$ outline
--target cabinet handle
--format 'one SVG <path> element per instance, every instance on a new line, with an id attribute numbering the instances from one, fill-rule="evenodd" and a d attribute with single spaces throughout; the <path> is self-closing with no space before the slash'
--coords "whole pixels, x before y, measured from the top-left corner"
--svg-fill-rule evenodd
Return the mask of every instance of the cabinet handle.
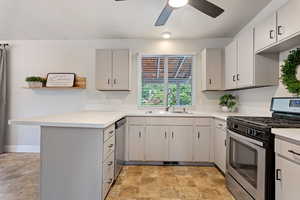
<path id="1" fill-rule="evenodd" d="M 298 153 L 292 150 L 288 150 L 288 152 L 298 156 L 300 156 L 300 153 Z"/>
<path id="2" fill-rule="evenodd" d="M 167 132 L 165 132 L 165 139 L 167 139 Z"/>
<path id="3" fill-rule="evenodd" d="M 108 85 L 110 85 L 110 79 L 108 79 L 107 82 Z"/>
<path id="4" fill-rule="evenodd" d="M 141 138 L 141 131 L 139 131 L 139 138 Z"/>
<path id="5" fill-rule="evenodd" d="M 226 148 L 227 145 L 227 140 L 225 138 L 224 144 Z"/>
<path id="6" fill-rule="evenodd" d="M 111 177 L 109 180 L 108 178 L 108 182 L 107 180 L 106 183 L 111 184 L 113 180 Z"/>
<path id="7" fill-rule="evenodd" d="M 284 30 L 282 29 L 285 27 L 281 26 L 278 26 L 278 35 L 283 35 L 284 34 Z"/>
<path id="8" fill-rule="evenodd" d="M 200 138 L 200 133 L 199 130 L 197 135 L 198 141 Z"/>
<path id="9" fill-rule="evenodd" d="M 112 131 L 109 132 L 110 135 L 114 133 L 113 129 Z"/>
<path id="10" fill-rule="evenodd" d="M 240 74 L 237 74 L 237 81 L 241 80 L 239 78 Z"/>
<path id="11" fill-rule="evenodd" d="M 174 139 L 174 132 L 172 132 L 172 139 Z"/>
<path id="12" fill-rule="evenodd" d="M 276 169 L 276 180 L 281 181 L 281 169 Z"/>
<path id="13" fill-rule="evenodd" d="M 212 79 L 209 79 L 209 83 L 211 86 L 212 82 Z"/>
<path id="14" fill-rule="evenodd" d="M 111 148 L 115 145 L 111 144 L 107 147 Z"/>
<path id="15" fill-rule="evenodd" d="M 233 82 L 235 82 L 235 75 L 233 75 Z"/>
<path id="16" fill-rule="evenodd" d="M 117 82 L 117 79 L 114 79 L 114 84 L 118 83 Z"/>
<path id="17" fill-rule="evenodd" d="M 274 39 L 276 37 L 272 34 L 276 31 L 273 30 L 270 30 L 269 34 L 269 38 L 272 39 Z"/>
<path id="18" fill-rule="evenodd" d="M 114 163 L 111 161 L 106 165 L 110 166 Z"/>

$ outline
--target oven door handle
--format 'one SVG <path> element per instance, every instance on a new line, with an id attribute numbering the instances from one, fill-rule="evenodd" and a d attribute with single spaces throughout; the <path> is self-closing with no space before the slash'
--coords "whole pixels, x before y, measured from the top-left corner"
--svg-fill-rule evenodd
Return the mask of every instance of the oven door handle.
<path id="1" fill-rule="evenodd" d="M 227 132 L 232 136 L 234 136 L 234 138 L 240 139 L 247 142 L 260 147 L 263 147 L 263 142 L 258 141 L 244 136 L 236 133 L 228 129 L 227 128 Z"/>

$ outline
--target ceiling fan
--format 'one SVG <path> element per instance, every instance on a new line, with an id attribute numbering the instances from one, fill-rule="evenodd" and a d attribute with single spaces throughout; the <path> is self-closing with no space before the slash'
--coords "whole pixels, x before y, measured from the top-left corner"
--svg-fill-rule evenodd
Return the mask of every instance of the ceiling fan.
<path id="1" fill-rule="evenodd" d="M 193 7 L 211 17 L 215 18 L 222 14 L 224 11 L 225 10 L 212 3 L 206 0 L 168 0 L 168 2 L 167 4 L 162 11 L 155 23 L 155 26 L 161 26 L 165 25 L 172 12 L 176 9 L 184 6 L 188 4 Z M 117 1 L 127 1 L 125 0 L 114 0 Z"/>

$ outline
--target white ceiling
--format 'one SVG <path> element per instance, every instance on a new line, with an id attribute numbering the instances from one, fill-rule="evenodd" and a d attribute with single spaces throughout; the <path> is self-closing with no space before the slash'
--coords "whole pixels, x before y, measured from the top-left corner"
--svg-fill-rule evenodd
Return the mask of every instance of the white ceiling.
<path id="1" fill-rule="evenodd" d="M 108 38 L 160 38 L 160 34 L 165 31 L 172 31 L 172 38 L 181 39 L 190 39 L 222 37 L 232 37 L 263 8 L 272 0 L 212 0 L 210 1 L 226 10 L 219 18 L 215 19 L 211 18 L 189 6 L 186 6 L 173 12 L 167 24 L 163 27 L 155 27 L 154 23 L 166 3 L 166 0 L 129 0 L 122 2 L 116 2 L 113 0 L 0 0 L 0 40 L 19 39 L 85 39 Z"/>

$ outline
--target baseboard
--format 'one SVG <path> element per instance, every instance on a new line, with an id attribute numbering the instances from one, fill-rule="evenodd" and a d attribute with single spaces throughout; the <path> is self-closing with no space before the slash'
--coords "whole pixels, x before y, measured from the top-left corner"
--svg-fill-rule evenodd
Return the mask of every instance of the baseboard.
<path id="1" fill-rule="evenodd" d="M 6 145 L 4 148 L 5 152 L 22 152 L 35 153 L 39 153 L 40 151 L 40 146 L 38 145 Z"/>

